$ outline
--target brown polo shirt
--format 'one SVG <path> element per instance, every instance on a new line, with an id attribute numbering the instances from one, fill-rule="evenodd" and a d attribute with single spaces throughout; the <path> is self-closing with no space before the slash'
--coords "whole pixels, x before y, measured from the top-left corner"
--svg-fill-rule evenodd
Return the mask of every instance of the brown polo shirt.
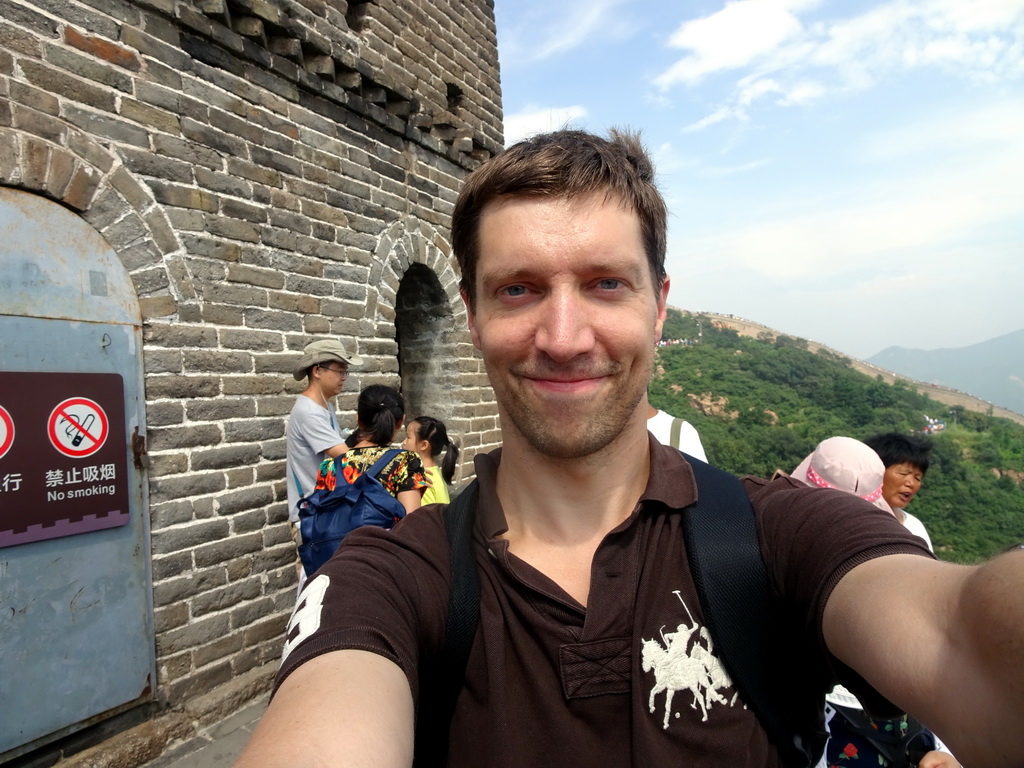
<path id="1" fill-rule="evenodd" d="M 531 768 L 550 765 L 759 767 L 779 765 L 777 755 L 752 713 L 743 704 L 718 659 L 703 620 L 684 549 L 680 510 L 694 500 L 696 491 L 690 467 L 678 452 L 651 441 L 652 471 L 646 491 L 628 520 L 607 535 L 594 556 L 588 605 L 586 609 L 544 575 L 508 551 L 505 519 L 493 485 L 501 452 L 475 459 L 481 490 L 475 534 L 481 585 L 481 617 L 451 729 L 449 765 Z M 406 517 L 391 533 L 369 527 L 350 534 L 336 556 L 309 583 L 291 625 L 278 683 L 303 662 L 321 653 L 346 648 L 368 650 L 390 658 L 406 672 L 418 707 L 431 704 L 419 701 L 417 664 L 436 650 L 443 636 L 449 585 L 448 548 L 439 505 Z M 746 478 L 774 593 L 789 607 L 793 632 L 807 666 L 799 672 L 828 687 L 836 679 L 819 631 L 823 609 L 832 587 L 851 567 L 867 559 L 896 552 L 928 555 L 926 548 L 891 516 L 849 494 L 805 487 L 786 478 L 772 483 Z M 849 687 L 864 689 L 862 682 L 851 676 L 842 678 Z"/>

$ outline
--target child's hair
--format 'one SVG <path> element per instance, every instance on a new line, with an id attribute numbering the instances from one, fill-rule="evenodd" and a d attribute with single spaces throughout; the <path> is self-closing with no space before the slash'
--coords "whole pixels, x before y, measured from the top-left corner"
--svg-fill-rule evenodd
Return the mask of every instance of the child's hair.
<path id="1" fill-rule="evenodd" d="M 416 433 L 418 440 L 425 440 L 429 443 L 431 456 L 436 457 L 444 451 L 444 456 L 439 463 L 442 475 L 447 485 L 452 483 L 459 454 L 459 448 L 448 436 L 446 427 L 442 421 L 436 418 L 428 416 L 417 416 L 409 422 L 417 424 Z"/>
<path id="2" fill-rule="evenodd" d="M 392 443 L 396 432 L 404 416 L 404 400 L 401 394 L 393 388 L 382 385 L 370 385 L 363 389 L 358 397 L 357 412 L 359 428 L 349 439 L 355 438 L 355 442 L 366 440 L 380 446 L 386 446 Z"/>

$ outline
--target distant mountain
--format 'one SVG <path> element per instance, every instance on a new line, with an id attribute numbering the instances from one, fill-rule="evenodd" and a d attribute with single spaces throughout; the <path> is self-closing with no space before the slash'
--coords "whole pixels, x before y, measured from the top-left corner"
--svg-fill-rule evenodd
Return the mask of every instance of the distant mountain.
<path id="1" fill-rule="evenodd" d="M 970 346 L 928 351 L 892 346 L 868 359 L 869 363 L 918 380 L 958 389 L 1002 407 L 1024 414 L 1024 329 Z"/>

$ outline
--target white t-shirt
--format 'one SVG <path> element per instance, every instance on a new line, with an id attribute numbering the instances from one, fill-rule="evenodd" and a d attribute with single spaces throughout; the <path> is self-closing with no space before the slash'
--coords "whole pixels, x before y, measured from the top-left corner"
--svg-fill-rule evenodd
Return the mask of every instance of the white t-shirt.
<path id="1" fill-rule="evenodd" d="M 678 444 L 674 445 L 671 440 L 671 433 L 672 423 L 675 417 L 663 411 L 659 410 L 654 416 L 648 418 L 648 429 L 658 441 L 665 445 L 671 445 L 689 455 L 699 459 L 707 463 L 707 459 L 697 431 L 689 422 L 681 419 Z"/>
<path id="2" fill-rule="evenodd" d="M 299 395 L 290 413 L 286 429 L 286 456 L 287 492 L 289 519 L 293 523 L 298 521 L 297 501 L 314 489 L 319 466 L 326 457 L 325 450 L 344 442 L 333 410 L 322 406 L 304 395 Z"/>
<path id="3" fill-rule="evenodd" d="M 919 519 L 904 511 L 903 512 L 904 518 L 902 522 L 905 527 L 912 533 L 925 541 L 929 550 L 935 552 L 929 535 L 924 525 Z"/>

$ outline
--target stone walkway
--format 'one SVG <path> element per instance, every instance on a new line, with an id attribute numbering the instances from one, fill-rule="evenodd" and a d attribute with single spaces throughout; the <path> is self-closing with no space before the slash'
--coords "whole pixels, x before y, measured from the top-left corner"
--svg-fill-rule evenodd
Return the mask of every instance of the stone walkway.
<path id="1" fill-rule="evenodd" d="M 246 744 L 253 729 L 266 708 L 269 695 L 264 695 L 248 706 L 230 717 L 209 727 L 195 737 L 166 752 L 163 756 L 147 764 L 144 768 L 230 768 Z"/>

